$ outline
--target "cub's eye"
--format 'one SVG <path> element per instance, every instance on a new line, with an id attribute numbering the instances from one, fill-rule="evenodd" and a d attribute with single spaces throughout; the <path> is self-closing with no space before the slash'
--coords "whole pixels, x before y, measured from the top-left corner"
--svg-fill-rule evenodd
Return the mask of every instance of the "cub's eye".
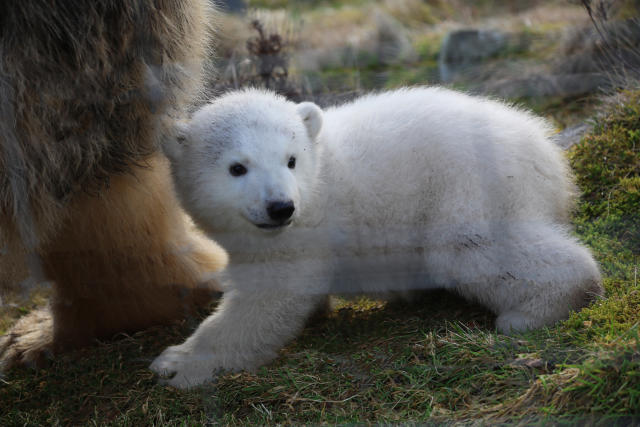
<path id="1" fill-rule="evenodd" d="M 236 164 L 231 165 L 229 169 L 230 174 L 233 176 L 241 176 L 247 173 L 247 171 L 246 167 L 241 164 L 237 163 L 234 163 Z"/>
<path id="2" fill-rule="evenodd" d="M 295 168 L 296 164 L 296 158 L 292 156 L 289 159 L 288 164 L 288 168 L 293 169 Z"/>

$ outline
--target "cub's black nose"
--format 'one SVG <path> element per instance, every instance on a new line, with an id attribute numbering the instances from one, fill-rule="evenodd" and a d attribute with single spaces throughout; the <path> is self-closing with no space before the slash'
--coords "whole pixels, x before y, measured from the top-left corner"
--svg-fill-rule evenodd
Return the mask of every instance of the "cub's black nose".
<path id="1" fill-rule="evenodd" d="M 284 202 L 280 201 L 268 203 L 267 210 L 269 216 L 272 220 L 282 222 L 290 218 L 295 210 L 294 206 L 293 201 L 288 201 Z"/>

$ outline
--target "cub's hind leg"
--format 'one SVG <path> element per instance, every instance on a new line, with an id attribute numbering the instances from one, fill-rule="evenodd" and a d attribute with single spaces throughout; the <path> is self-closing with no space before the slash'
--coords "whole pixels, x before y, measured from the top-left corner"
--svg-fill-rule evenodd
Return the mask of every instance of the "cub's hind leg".
<path id="1" fill-rule="evenodd" d="M 549 325 L 568 317 L 569 313 L 586 305 L 595 298 L 604 294 L 599 269 L 590 252 L 567 233 L 564 227 L 535 222 L 524 222 L 493 227 L 487 227 L 481 232 L 463 233 L 457 241 L 444 246 L 442 250 L 433 252 L 429 262 L 433 270 L 446 287 L 452 288 L 465 297 L 485 305 L 497 315 L 496 326 L 499 331 L 505 333 L 537 328 Z"/>

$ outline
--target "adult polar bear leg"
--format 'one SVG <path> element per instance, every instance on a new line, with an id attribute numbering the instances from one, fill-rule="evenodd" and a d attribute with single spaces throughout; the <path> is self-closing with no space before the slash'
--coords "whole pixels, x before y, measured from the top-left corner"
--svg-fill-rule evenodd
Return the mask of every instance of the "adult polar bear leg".
<path id="1" fill-rule="evenodd" d="M 184 317 L 197 307 L 208 305 L 214 290 L 219 290 L 217 282 L 210 280 L 210 274 L 225 268 L 227 256 L 223 249 L 191 228 L 175 197 L 166 160 L 158 153 L 149 159 L 146 167 L 133 168 L 133 173 L 113 177 L 109 187 L 98 196 L 88 195 L 73 202 L 69 217 L 53 240 L 41 249 L 42 266 L 47 278 L 53 281 L 54 292 L 51 307 L 26 315 L 0 339 L 0 368 L 8 368 L 17 364 L 36 365 L 54 353 L 88 344 L 95 338 L 108 338 L 121 331 L 135 331 L 157 324 L 166 324 Z"/>
<path id="2" fill-rule="evenodd" d="M 166 324 L 182 318 L 192 312 L 197 305 L 204 306 L 211 300 L 212 292 L 220 290 L 217 283 L 208 279 L 209 274 L 225 268 L 227 257 L 223 249 L 191 228 L 187 218 L 175 198 L 167 161 L 162 155 L 156 154 L 147 160 L 147 167 L 134 169 L 135 175 L 113 176 L 109 187 L 98 197 L 89 196 L 74 203 L 75 208 L 54 243 L 47 245 L 43 254 L 43 264 L 46 275 L 54 281 L 54 297 L 52 303 L 55 351 L 84 345 L 96 337 L 108 337 L 120 331 L 135 331 L 157 324 Z"/>
<path id="3" fill-rule="evenodd" d="M 560 226 L 532 222 L 504 226 L 483 238 L 482 234 L 476 234 L 474 244 L 465 245 L 465 251 L 458 248 L 453 252 L 438 255 L 442 262 L 448 255 L 450 264 L 456 267 L 448 272 L 457 285 L 453 288 L 463 296 L 485 305 L 497 314 L 496 327 L 502 333 L 538 328 L 568 317 L 570 311 L 581 308 L 598 296 L 603 295 L 600 273 L 596 263 L 587 249 L 582 246 Z"/>
<path id="4" fill-rule="evenodd" d="M 183 344 L 169 347 L 150 364 L 150 369 L 163 376 L 175 375 L 167 383 L 175 387 L 184 388 L 192 387 L 212 379 L 218 370 L 227 371 L 253 370 L 277 357 L 278 351 L 302 329 L 306 320 L 322 300 L 321 295 L 295 294 L 269 290 L 250 292 L 234 289 L 225 293 L 218 309 L 200 324 L 197 329 Z"/>

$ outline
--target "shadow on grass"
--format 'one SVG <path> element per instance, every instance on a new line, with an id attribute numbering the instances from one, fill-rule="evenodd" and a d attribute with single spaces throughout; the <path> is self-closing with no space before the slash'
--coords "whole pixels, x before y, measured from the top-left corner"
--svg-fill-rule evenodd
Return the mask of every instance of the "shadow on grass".
<path id="1" fill-rule="evenodd" d="M 278 404 L 286 401 L 310 404 L 303 418 L 283 418 L 290 421 L 327 421 L 315 407 L 324 401 L 345 399 L 341 395 L 366 388 L 378 389 L 376 376 L 408 356 L 407 350 L 430 334 L 441 333 L 453 320 L 470 327 L 491 330 L 493 325 L 492 315 L 482 308 L 443 291 L 431 291 L 420 295 L 412 302 L 387 302 L 363 298 L 339 301 L 336 309 L 312 319 L 299 338 L 284 349 L 280 358 L 256 374 L 227 374 L 216 383 L 186 393 L 159 385 L 147 366 L 166 346 L 181 342 L 196 327 L 198 318 L 170 327 L 154 328 L 132 335 L 119 335 L 107 342 L 97 342 L 94 346 L 59 356 L 43 369 L 14 369 L 0 379 L 0 425 L 31 424 L 109 422 L 123 423 L 210 422 L 214 419 L 239 422 L 239 417 L 251 422 L 274 422 L 273 414 L 268 417 L 267 403 L 275 409 L 287 410 Z M 345 408 L 344 417 L 335 414 L 334 421 L 363 419 L 364 406 L 349 417 Z M 296 385 L 308 383 L 310 378 L 313 385 L 302 395 Z M 326 376 L 325 382 L 316 382 L 314 375 Z M 394 374 L 396 383 L 403 384 L 402 375 Z M 416 356 L 413 360 L 422 363 L 426 359 Z"/>

